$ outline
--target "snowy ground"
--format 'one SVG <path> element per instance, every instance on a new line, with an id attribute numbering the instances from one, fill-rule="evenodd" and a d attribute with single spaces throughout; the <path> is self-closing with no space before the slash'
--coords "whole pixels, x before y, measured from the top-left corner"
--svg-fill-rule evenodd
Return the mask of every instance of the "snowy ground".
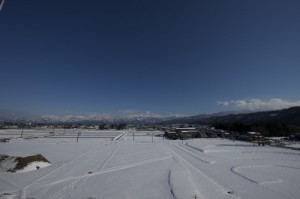
<path id="1" fill-rule="evenodd" d="M 108 140 L 111 140 L 117 136 L 118 136 L 125 132 L 126 131 L 108 130 L 97 130 L 75 129 L 57 129 L 41 128 L 39 129 L 8 129 L 0 130 L 0 138 L 7 138 L 11 139 L 20 138 L 26 139 L 41 138 L 51 138 L 53 139 L 58 138 L 58 140 L 63 140 L 61 139 L 67 138 L 68 142 L 70 139 L 68 138 L 75 138 L 72 140 L 76 140 L 79 135 L 80 140 L 82 138 L 96 138 Z"/>
<path id="2" fill-rule="evenodd" d="M 160 198 L 181 199 L 196 198 L 200 199 L 245 198 L 275 199 L 284 198 L 300 198 L 300 151 L 282 148 L 254 146 L 250 143 L 216 139 L 200 139 L 181 141 L 164 140 L 161 136 L 152 136 L 152 132 L 140 132 L 130 132 L 126 133 L 117 142 L 105 139 L 91 138 L 79 139 L 78 144 L 74 138 L 58 138 L 16 139 L 9 142 L 0 144 L 0 153 L 13 156 L 24 156 L 40 153 L 51 162 L 50 166 L 33 171 L 21 173 L 14 173 L 0 172 L 0 198 L 13 198 L 56 199 L 60 198 L 85 199 L 119 199 L 146 199 Z M 116 135 L 124 133 L 120 131 Z"/>

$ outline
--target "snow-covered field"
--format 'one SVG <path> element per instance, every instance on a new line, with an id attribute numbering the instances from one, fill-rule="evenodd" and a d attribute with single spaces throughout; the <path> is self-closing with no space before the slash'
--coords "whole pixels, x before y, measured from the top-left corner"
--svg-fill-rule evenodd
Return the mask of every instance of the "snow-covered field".
<path id="1" fill-rule="evenodd" d="M 300 151 L 282 148 L 254 146 L 250 143 L 217 139 L 198 139 L 181 141 L 165 140 L 161 137 L 152 135 L 160 132 L 134 132 L 130 132 L 118 131 L 114 137 L 123 134 L 120 140 L 115 141 L 104 139 L 92 138 L 79 139 L 78 144 L 75 138 L 54 138 L 16 139 L 9 142 L 0 144 L 0 154 L 15 156 L 28 156 L 40 153 L 50 161 L 51 165 L 41 169 L 27 172 L 19 173 L 0 172 L 0 198 L 13 198 L 56 199 L 60 198 L 85 199 L 144 199 L 165 198 L 176 199 L 188 199 L 196 198 L 200 199 L 245 198 L 275 199 L 280 198 L 300 198 Z"/>
<path id="2" fill-rule="evenodd" d="M 68 138 L 73 138 L 77 139 L 77 137 L 82 138 L 100 138 L 108 140 L 110 140 L 120 135 L 126 131 L 110 130 L 97 130 L 75 129 L 57 129 L 41 128 L 39 129 L 10 129 L 0 130 L 0 138 L 8 138 L 12 139 L 17 138 L 31 139 L 36 138 L 51 138 L 53 139 L 58 138 L 58 141 L 62 139 L 67 138 L 68 142 L 70 139 Z"/>

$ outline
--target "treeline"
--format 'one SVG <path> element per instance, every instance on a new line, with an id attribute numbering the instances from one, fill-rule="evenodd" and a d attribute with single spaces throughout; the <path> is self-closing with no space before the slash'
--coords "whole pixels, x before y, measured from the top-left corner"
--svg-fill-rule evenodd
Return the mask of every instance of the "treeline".
<path id="1" fill-rule="evenodd" d="M 235 123 L 218 123 L 213 126 L 218 129 L 222 129 L 227 131 L 240 132 L 238 133 L 248 132 L 252 131 L 261 133 L 263 135 L 268 137 L 273 136 L 275 137 L 280 136 L 288 136 L 296 133 L 300 133 L 300 127 L 296 126 L 288 125 L 284 123 L 274 123 L 276 122 L 270 123 L 258 123 L 248 124 L 237 122 L 233 122 Z"/>
<path id="2" fill-rule="evenodd" d="M 125 129 L 127 125 L 122 123 L 123 124 L 109 124 L 111 125 L 105 124 L 100 124 L 99 127 L 100 130 L 111 129 L 121 130 Z"/>

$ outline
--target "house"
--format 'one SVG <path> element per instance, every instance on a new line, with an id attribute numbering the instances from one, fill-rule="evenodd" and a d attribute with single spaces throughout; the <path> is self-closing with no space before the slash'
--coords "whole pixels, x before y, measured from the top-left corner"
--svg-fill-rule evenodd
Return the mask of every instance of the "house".
<path id="1" fill-rule="evenodd" d="M 177 133 L 173 131 L 166 131 L 165 134 L 166 137 L 170 139 L 177 139 L 178 137 Z"/>
<path id="2" fill-rule="evenodd" d="M 257 140 L 262 137 L 260 133 L 256 132 L 248 132 L 246 133 L 238 136 L 239 141 L 240 140 L 249 141 L 253 141 Z"/>
<path id="3" fill-rule="evenodd" d="M 186 139 L 190 138 L 197 137 L 198 133 L 199 135 L 199 130 L 194 127 L 184 127 L 182 128 L 176 128 L 175 131 L 181 139 Z"/>

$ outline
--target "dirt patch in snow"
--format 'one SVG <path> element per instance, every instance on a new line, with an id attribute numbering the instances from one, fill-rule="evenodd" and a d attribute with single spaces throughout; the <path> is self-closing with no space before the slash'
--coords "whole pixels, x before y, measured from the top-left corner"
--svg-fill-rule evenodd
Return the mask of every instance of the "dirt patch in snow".
<path id="1" fill-rule="evenodd" d="M 39 154 L 30 156 L 24 157 L 19 157 L 3 155 L 0 155 L 0 171 L 14 172 L 18 172 L 23 170 L 26 171 L 36 170 L 43 167 L 51 165 L 50 164 L 50 163 L 43 155 Z M 30 166 L 35 165 L 34 169 Z M 28 169 L 28 167 L 31 167 L 31 169 Z"/>

